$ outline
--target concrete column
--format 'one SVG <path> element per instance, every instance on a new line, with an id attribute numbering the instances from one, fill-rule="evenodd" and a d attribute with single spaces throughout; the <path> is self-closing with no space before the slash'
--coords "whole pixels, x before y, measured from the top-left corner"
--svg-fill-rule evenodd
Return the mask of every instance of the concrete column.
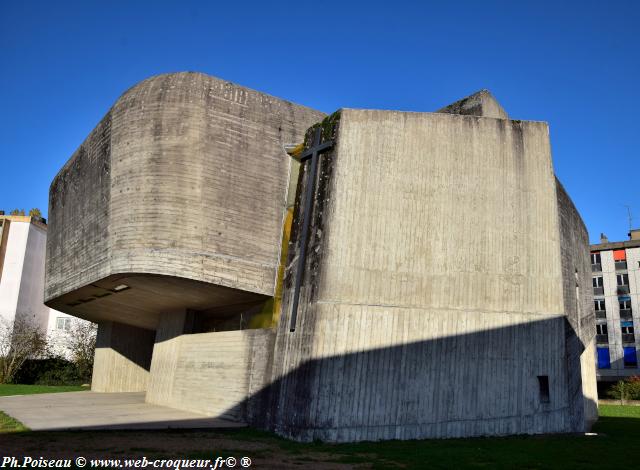
<path id="1" fill-rule="evenodd" d="M 113 322 L 100 322 L 98 330 L 91 389 L 97 392 L 132 392 L 143 391 L 147 389 L 154 335 L 153 331 Z"/>
<path id="2" fill-rule="evenodd" d="M 586 347 L 580 358 L 582 381 L 582 386 L 584 401 L 584 431 L 588 432 L 598 419 L 598 399 L 596 373 L 594 362 L 596 343 L 594 338 Z"/>
<path id="3" fill-rule="evenodd" d="M 179 350 L 179 344 L 181 335 L 192 332 L 193 328 L 193 313 L 186 310 L 161 313 L 158 326 L 156 333 L 150 371 L 150 382 L 146 397 L 146 402 L 167 405 L 172 403 L 172 393 Z"/>

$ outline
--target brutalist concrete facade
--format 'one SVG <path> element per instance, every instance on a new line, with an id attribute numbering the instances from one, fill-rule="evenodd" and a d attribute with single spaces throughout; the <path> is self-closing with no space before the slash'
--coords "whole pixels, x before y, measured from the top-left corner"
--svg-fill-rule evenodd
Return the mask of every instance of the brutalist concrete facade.
<path id="1" fill-rule="evenodd" d="M 151 77 L 124 93 L 56 176 L 50 188 L 50 233 L 47 243 L 45 302 L 51 307 L 99 323 L 94 391 L 137 391 L 148 387 L 150 367 L 164 371 L 161 350 L 170 339 L 138 334 L 139 330 L 185 332 L 174 325 L 160 325 L 169 312 L 184 316 L 186 310 L 205 312 L 214 319 L 235 309 L 242 313 L 250 306 L 262 303 L 274 294 L 290 162 L 283 145 L 301 140 L 307 128 L 325 114 L 200 73 L 178 73 Z M 157 362 L 150 361 L 155 347 Z M 156 346 L 153 337 L 163 338 Z"/>
<path id="2" fill-rule="evenodd" d="M 45 299 L 51 304 L 98 321 L 117 321 L 152 330 L 157 327 L 158 311 L 186 307 L 196 309 L 262 299 L 273 294 L 290 162 L 282 145 L 300 140 L 307 127 L 323 117 L 322 113 L 199 73 L 179 73 L 157 76 L 144 81 L 124 93 L 54 179 L 50 189 L 50 228 Z M 132 288 L 117 294 L 112 289 L 121 283 Z M 144 289 L 141 299 L 136 293 Z"/>
<path id="3" fill-rule="evenodd" d="M 93 388 L 102 391 L 146 390 L 150 402 L 241 420 L 297 440 L 347 441 L 582 431 L 597 417 L 590 305 L 588 243 L 583 222 L 553 173 L 547 124 L 512 120 L 486 90 L 431 114 L 344 109 L 323 120 L 323 114 L 200 74 L 173 74 L 151 78 L 125 93 L 54 180 L 51 191 L 46 297 L 51 306 L 101 323 Z M 311 159 L 301 164 L 295 197 L 288 193 L 291 159 L 283 148 L 310 149 L 318 127 L 323 141 L 334 144 L 320 155 L 311 201 L 306 196 L 310 183 Z M 278 323 L 265 329 L 243 320 L 271 307 Z M 305 214 L 311 222 L 307 237 L 303 239 Z M 286 200 L 295 201 L 292 212 L 287 213 Z M 296 319 L 291 312 L 297 296 Z"/>
<path id="4" fill-rule="evenodd" d="M 324 140 L 335 140 L 334 148 L 321 157 L 299 312 L 293 326 L 290 314 L 297 274 L 293 260 L 300 254 L 301 212 L 294 220 L 282 317 L 276 341 L 275 382 L 270 420 L 280 433 L 296 439 L 342 441 L 580 431 L 588 428 L 597 417 L 595 376 L 592 364 L 594 330 L 590 309 L 588 239 L 584 224 L 553 173 L 546 123 L 504 120 L 498 104 L 486 107 L 495 117 L 484 117 L 483 104 L 467 115 L 343 109 L 323 126 Z M 303 170 L 298 195 L 303 198 L 309 172 Z M 301 199 L 295 207 L 306 207 Z"/>

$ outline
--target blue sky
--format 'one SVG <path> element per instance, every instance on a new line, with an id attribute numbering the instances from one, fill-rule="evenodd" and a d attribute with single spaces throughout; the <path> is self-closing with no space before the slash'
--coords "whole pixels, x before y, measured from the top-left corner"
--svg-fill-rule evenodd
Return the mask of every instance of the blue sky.
<path id="1" fill-rule="evenodd" d="M 555 170 L 583 216 L 593 242 L 605 231 L 610 240 L 627 240 L 628 225 L 626 204 L 631 206 L 635 227 L 640 227 L 639 77 L 640 67 L 640 1 L 485 1 L 435 2 L 398 0 L 382 2 L 314 1 L 249 2 L 179 1 L 72 1 L 48 2 L 0 0 L 0 209 L 40 207 L 46 216 L 49 183 L 55 174 L 122 92 L 137 82 L 154 74 L 175 71 L 200 71 L 327 112 L 344 107 L 432 111 L 482 88 L 489 88 L 513 118 L 549 121 Z"/>

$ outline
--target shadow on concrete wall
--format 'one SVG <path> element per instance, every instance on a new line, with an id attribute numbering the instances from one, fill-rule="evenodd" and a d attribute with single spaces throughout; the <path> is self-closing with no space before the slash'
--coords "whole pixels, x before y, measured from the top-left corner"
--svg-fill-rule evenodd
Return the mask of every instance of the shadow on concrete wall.
<path id="1" fill-rule="evenodd" d="M 96 350 L 104 348 L 113 350 L 128 360 L 150 372 L 152 353 L 156 332 L 152 330 L 148 330 L 141 328 L 114 322 L 106 322 L 99 325 L 96 341 Z"/>
<path id="2" fill-rule="evenodd" d="M 251 425 L 299 440 L 328 440 L 407 439 L 431 437 L 454 437 L 553 432 L 581 432 L 597 418 L 597 404 L 582 395 L 580 355 L 584 348 L 566 318 L 559 317 L 518 325 L 305 361 L 294 369 L 225 412 L 225 416 L 240 416 Z M 538 377 L 548 376 L 548 403 Z"/>
<path id="3" fill-rule="evenodd" d="M 565 317 L 557 317 L 511 326 L 304 361 L 280 378 L 265 386 L 217 416 L 226 418 L 233 417 L 250 425 L 302 441 L 318 439 L 332 441 L 454 437 L 583 431 L 582 422 L 596 419 L 597 403 L 582 397 L 580 355 L 584 348 Z M 548 402 L 538 378 L 548 376 Z M 212 399 L 216 396 L 216 381 L 201 386 L 210 387 Z M 282 356 L 275 354 L 274 371 L 281 367 Z M 301 339 L 302 348 L 307 347 L 304 335 Z M 360 333 L 366 335 L 381 334 L 371 331 Z"/>

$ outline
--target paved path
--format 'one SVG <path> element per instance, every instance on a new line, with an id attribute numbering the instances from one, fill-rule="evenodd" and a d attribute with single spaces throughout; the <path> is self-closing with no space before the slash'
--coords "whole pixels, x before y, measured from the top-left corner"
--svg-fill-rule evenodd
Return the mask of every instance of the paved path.
<path id="1" fill-rule="evenodd" d="M 36 431 L 55 430 L 157 429 L 180 428 L 222 428 L 243 427 L 245 424 L 199 414 L 151 404 L 144 402 L 145 393 L 100 393 L 83 391 L 77 392 L 24 395 L 0 397 L 0 409 L 32 430 Z"/>

